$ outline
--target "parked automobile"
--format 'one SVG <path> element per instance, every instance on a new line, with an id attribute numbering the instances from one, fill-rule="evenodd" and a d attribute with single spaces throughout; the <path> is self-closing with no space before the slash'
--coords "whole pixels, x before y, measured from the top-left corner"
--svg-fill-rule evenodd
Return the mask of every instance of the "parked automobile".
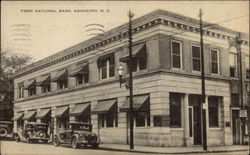
<path id="1" fill-rule="evenodd" d="M 62 143 L 67 144 L 71 144 L 72 148 L 76 149 L 77 148 L 81 145 L 87 146 L 88 145 L 89 145 L 95 148 L 98 148 L 100 143 L 100 138 L 94 133 L 92 133 L 92 125 L 88 123 L 78 122 L 70 122 L 69 124 L 68 122 L 67 128 L 60 131 L 59 134 L 54 136 L 54 140 L 53 142 L 55 146 L 57 146 Z"/>
<path id="2" fill-rule="evenodd" d="M 12 138 L 12 132 L 13 126 L 13 122 L 7 121 L 0 121 L 0 138 L 1 140 L 4 139 Z"/>
<path id="3" fill-rule="evenodd" d="M 25 141 L 29 143 L 35 143 L 39 142 L 48 143 L 48 142 L 50 138 L 48 134 L 47 133 L 48 129 L 48 125 L 45 123 L 32 122 L 28 122 L 25 126 L 24 130 L 20 130 L 19 132 L 14 135 L 14 139 L 17 141 Z"/>

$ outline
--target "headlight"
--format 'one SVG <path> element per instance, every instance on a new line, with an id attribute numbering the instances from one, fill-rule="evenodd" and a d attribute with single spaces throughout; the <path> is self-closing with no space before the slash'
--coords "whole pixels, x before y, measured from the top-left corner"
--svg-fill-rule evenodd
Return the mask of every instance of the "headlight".
<path id="1" fill-rule="evenodd" d="M 40 137 L 44 137 L 44 133 L 42 132 L 40 132 L 39 135 Z"/>

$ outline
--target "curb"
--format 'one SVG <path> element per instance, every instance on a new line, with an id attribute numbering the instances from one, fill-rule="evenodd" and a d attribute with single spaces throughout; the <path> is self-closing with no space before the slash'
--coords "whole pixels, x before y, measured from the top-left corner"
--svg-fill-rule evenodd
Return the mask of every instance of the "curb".
<path id="1" fill-rule="evenodd" d="M 111 148 L 103 147 L 99 147 L 100 150 L 114 151 L 123 152 L 130 152 L 137 153 L 152 154 L 189 154 L 200 153 L 198 154 L 205 153 L 218 153 L 233 152 L 248 151 L 248 149 L 231 150 L 213 150 L 209 151 L 211 150 L 205 151 L 197 151 L 181 152 L 161 152 L 147 151 L 135 150 L 121 149 Z"/>

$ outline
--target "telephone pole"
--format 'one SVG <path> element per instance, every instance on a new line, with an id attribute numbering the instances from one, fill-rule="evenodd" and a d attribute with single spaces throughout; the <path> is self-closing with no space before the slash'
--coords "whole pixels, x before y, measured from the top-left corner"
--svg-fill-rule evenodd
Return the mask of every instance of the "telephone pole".
<path id="1" fill-rule="evenodd" d="M 207 111 L 203 110 L 203 105 L 206 101 L 205 100 L 206 96 L 205 91 L 205 82 L 204 65 L 204 59 L 203 36 L 203 28 L 202 17 L 203 13 L 201 9 L 199 10 L 200 24 L 200 38 L 201 54 L 201 81 L 202 95 L 202 99 L 200 107 L 201 119 L 201 135 L 203 150 L 206 151 L 207 149 L 207 140 L 206 123 L 206 112 Z"/>
<path id="2" fill-rule="evenodd" d="M 134 16 L 132 12 L 129 10 L 128 14 L 129 20 L 129 27 L 128 31 L 129 43 L 129 83 L 130 103 L 129 101 L 130 105 L 130 118 L 129 116 L 130 120 L 130 149 L 134 149 L 134 138 L 133 134 L 134 136 L 133 130 L 134 120 L 133 122 L 134 118 L 134 114 L 133 101 L 133 85 L 132 68 L 132 60 L 133 62 L 132 53 L 132 24 L 131 20 L 133 17 Z"/>

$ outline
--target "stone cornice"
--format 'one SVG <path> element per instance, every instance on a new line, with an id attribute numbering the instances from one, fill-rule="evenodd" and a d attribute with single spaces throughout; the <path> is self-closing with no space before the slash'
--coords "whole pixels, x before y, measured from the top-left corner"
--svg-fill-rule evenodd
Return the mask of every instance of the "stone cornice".
<path id="1" fill-rule="evenodd" d="M 105 46 L 128 37 L 128 33 L 126 29 L 128 24 L 127 23 L 120 26 L 93 38 L 73 46 L 63 51 L 41 60 L 25 67 L 17 71 L 13 78 L 17 78 L 37 71 L 56 64 L 69 59 L 80 55 L 85 53 Z M 198 34 L 199 32 L 198 24 L 198 20 L 187 17 L 173 13 L 163 10 L 157 10 L 153 12 L 134 20 L 132 24 L 136 26 L 133 27 L 132 33 L 135 34 L 146 30 L 157 25 L 162 25 L 175 28 L 180 29 L 184 31 L 196 33 Z M 204 36 L 207 36 L 226 40 L 231 39 L 236 36 L 238 32 L 219 26 L 215 26 L 215 28 L 210 30 L 204 30 Z M 249 41 L 244 40 L 242 44 L 249 45 Z M 219 29 L 223 33 L 217 33 Z M 232 35 L 225 35 L 225 33 L 229 33 Z M 177 20 L 171 20 L 175 18 Z M 208 22 L 204 24 L 209 24 Z"/>

